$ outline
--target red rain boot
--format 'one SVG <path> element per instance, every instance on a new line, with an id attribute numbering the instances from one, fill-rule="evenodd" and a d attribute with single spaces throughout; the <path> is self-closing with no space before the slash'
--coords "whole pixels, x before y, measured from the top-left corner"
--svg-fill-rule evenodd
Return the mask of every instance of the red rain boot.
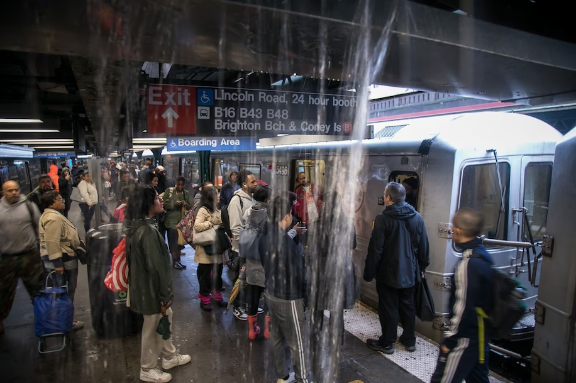
<path id="1" fill-rule="evenodd" d="M 269 339 L 271 335 L 271 316 L 267 315 L 265 315 L 265 326 L 264 333 L 263 335 L 265 339 Z"/>
<path id="2" fill-rule="evenodd" d="M 260 334 L 260 328 L 257 324 L 257 315 L 251 315 L 253 316 L 248 316 L 249 332 L 249 339 L 251 340 L 255 340 L 257 335 Z"/>

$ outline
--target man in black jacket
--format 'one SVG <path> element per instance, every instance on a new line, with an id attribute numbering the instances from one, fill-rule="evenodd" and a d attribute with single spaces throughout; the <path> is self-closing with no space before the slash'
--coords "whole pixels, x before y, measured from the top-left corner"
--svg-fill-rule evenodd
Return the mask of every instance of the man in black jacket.
<path id="1" fill-rule="evenodd" d="M 271 338 L 272 358 L 278 381 L 289 380 L 289 375 L 286 369 L 284 341 L 290 349 L 294 367 L 296 382 L 301 383 L 309 383 L 310 368 L 306 344 L 307 340 L 306 321 L 304 310 L 304 304 L 307 283 L 304 257 L 296 244 L 286 231 L 293 223 L 291 211 L 292 206 L 288 199 L 276 197 L 269 206 L 269 215 L 271 219 L 266 228 L 266 234 L 260 241 L 259 248 L 262 264 L 265 270 L 265 277 L 266 301 L 270 312 L 272 325 Z"/>
<path id="2" fill-rule="evenodd" d="M 389 354 L 393 354 L 397 333 L 397 325 L 399 318 L 404 330 L 399 340 L 405 347 L 407 351 L 415 352 L 415 312 L 414 297 L 415 285 L 420 282 L 426 267 L 430 264 L 428 241 L 422 217 L 405 201 L 406 191 L 401 184 L 394 182 L 389 182 L 384 190 L 385 210 L 376 217 L 369 244 L 364 273 L 364 281 L 371 282 L 375 277 L 377 281 L 376 285 L 379 298 L 379 314 L 382 330 L 382 335 L 379 340 L 371 339 L 366 340 L 369 348 Z"/>

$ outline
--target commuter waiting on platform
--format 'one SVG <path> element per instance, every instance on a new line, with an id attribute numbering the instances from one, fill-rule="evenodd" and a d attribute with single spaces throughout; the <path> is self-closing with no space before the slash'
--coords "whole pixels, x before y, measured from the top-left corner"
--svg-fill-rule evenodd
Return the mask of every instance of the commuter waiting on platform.
<path id="1" fill-rule="evenodd" d="M 44 174 L 39 177 L 39 186 L 29 195 L 28 200 L 36 205 L 42 214 L 44 210 L 44 207 L 41 202 L 42 195 L 46 192 L 54 189 L 51 179 L 49 175 Z"/>
<path id="2" fill-rule="evenodd" d="M 184 247 L 183 245 L 179 245 L 178 241 L 179 235 L 176 226 L 181 220 L 183 216 L 183 213 L 191 207 L 189 193 L 184 189 L 185 181 L 184 177 L 177 177 L 177 186 L 166 190 L 162 198 L 166 213 L 164 217 L 164 224 L 167 230 L 168 238 L 168 242 L 173 261 L 173 268 L 180 270 L 187 268 L 180 262 L 181 251 Z"/>
<path id="3" fill-rule="evenodd" d="M 130 195 L 128 202 L 124 227 L 126 238 L 127 259 L 129 266 L 127 306 L 133 311 L 144 316 L 144 322 L 142 330 L 141 359 L 140 380 L 147 382 L 169 382 L 173 376 L 158 369 L 158 358 L 162 356 L 162 368 L 165 370 L 191 362 L 190 355 L 179 355 L 172 341 L 173 315 L 171 307 L 174 297 L 172 283 L 172 276 L 170 255 L 167 250 L 165 242 L 156 228 L 154 217 L 162 211 L 162 202 L 155 190 L 149 187 L 135 189 Z M 168 335 L 166 339 L 157 331 L 162 317 L 167 317 L 169 324 L 162 326 Z"/>
<path id="4" fill-rule="evenodd" d="M 85 171 L 81 176 L 82 179 L 78 185 L 78 189 L 80 193 L 82 201 L 79 204 L 82 213 L 84 217 L 84 228 L 86 234 L 90 229 L 91 225 L 91 221 L 94 215 L 96 204 L 98 204 L 98 194 L 94 183 L 91 178 L 91 174 Z"/>
<path id="5" fill-rule="evenodd" d="M 47 273 L 55 271 L 57 275 L 55 279 L 59 287 L 67 284 L 68 295 L 73 303 L 78 279 L 78 260 L 75 253 L 76 249 L 80 246 L 80 241 L 77 230 L 71 222 L 61 213 L 65 208 L 65 202 L 61 195 L 56 190 L 45 192 L 42 198 L 42 202 L 45 207 L 44 213 L 41 216 L 39 225 L 40 243 L 40 254 Z M 83 322 L 74 319 L 73 324 L 73 329 L 79 329 L 85 326 Z"/>
<path id="6" fill-rule="evenodd" d="M 212 311 L 210 304 L 212 298 L 218 306 L 223 307 L 227 306 L 220 292 L 222 287 L 223 254 L 208 254 L 203 246 L 195 246 L 195 253 L 194 262 L 198 263 L 197 274 L 199 285 L 199 290 L 200 306 L 203 310 Z M 200 205 L 194 224 L 194 231 L 198 233 L 208 230 L 218 225 L 222 225 L 221 214 L 217 208 L 218 198 L 218 190 L 213 186 L 202 187 Z"/>
<path id="7" fill-rule="evenodd" d="M 126 189 L 125 188 L 122 192 L 121 198 L 122 204 L 117 208 L 115 210 L 113 217 L 115 222 L 119 223 L 123 222 L 125 218 L 126 210 L 130 192 Z"/>
<path id="8" fill-rule="evenodd" d="M 2 184 L 2 197 L 0 201 L 0 233 L 2 237 L 0 244 L 0 336 L 4 333 L 3 321 L 7 318 L 10 312 L 15 298 L 18 279 L 21 278 L 32 301 L 43 286 L 43 268 L 38 249 L 38 223 L 40 216 L 38 208 L 21 195 L 19 185 L 14 181 L 8 181 Z"/>
<path id="9" fill-rule="evenodd" d="M 65 201 L 65 208 L 63 212 L 64 216 L 68 218 L 68 213 L 70 209 L 71 205 L 72 186 L 72 182 L 70 172 L 70 170 L 66 167 L 62 169 L 62 173 L 59 179 L 59 190 L 60 194 Z"/>

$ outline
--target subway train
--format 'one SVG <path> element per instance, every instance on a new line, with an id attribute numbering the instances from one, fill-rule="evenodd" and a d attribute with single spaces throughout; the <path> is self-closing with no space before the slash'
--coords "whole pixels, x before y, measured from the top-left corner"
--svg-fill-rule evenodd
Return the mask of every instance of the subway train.
<path id="1" fill-rule="evenodd" d="M 5 182 L 10 180 L 17 181 L 20 185 L 22 195 L 29 195 L 38 185 L 38 181 L 39 177 L 42 173 L 42 161 L 46 162 L 46 159 L 33 158 L 33 149 L 10 145 L 0 144 L 0 187 Z"/>
<path id="2" fill-rule="evenodd" d="M 534 308 L 538 290 L 542 258 L 534 260 L 541 251 L 541 241 L 545 233 L 555 148 L 562 135 L 550 125 L 532 117 L 511 113 L 484 112 L 458 115 L 439 120 L 414 120 L 404 125 L 374 127 L 378 138 L 362 141 L 360 154 L 355 151 L 353 141 L 279 145 L 274 147 L 259 146 L 255 152 L 211 152 L 211 180 L 219 187 L 226 183 L 229 172 L 247 169 L 277 190 L 295 190 L 297 174 L 304 171 L 311 182 L 327 190 L 336 189 L 344 195 L 348 208 L 346 213 L 354 218 L 358 245 L 353 255 L 360 287 L 359 300 L 377 309 L 378 299 L 374 284 L 365 283 L 361 278 L 374 218 L 384 209 L 383 190 L 388 181 L 402 182 L 406 178 L 417 178 L 419 185 L 415 206 L 424 219 L 429 240 L 431 264 L 425 272 L 435 302 L 436 314 L 433 322 L 418 322 L 416 331 L 438 342 L 449 321 L 447 316 L 452 273 L 461 253 L 451 240 L 451 216 L 461 207 L 475 208 L 485 215 L 484 241 L 500 270 L 518 279 L 527 290 L 526 304 L 529 310 L 519 323 L 510 339 L 500 340 L 492 345 L 493 352 L 502 357 L 503 364 L 510 360 L 522 370 L 528 365 L 534 330 Z M 162 160 L 171 176 L 182 174 L 191 182 L 197 182 L 198 163 L 193 155 L 169 155 Z M 357 175 L 347 171 L 353 163 L 359 164 Z M 502 366 L 502 370 L 518 367 Z"/>

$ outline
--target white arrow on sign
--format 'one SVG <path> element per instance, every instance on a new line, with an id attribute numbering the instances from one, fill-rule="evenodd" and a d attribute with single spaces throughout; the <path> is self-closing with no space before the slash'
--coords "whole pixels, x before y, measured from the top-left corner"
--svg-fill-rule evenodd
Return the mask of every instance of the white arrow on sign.
<path id="1" fill-rule="evenodd" d="M 168 120 L 168 127 L 171 128 L 173 127 L 173 119 L 177 119 L 180 117 L 179 116 L 170 106 L 162 115 L 163 118 Z"/>

